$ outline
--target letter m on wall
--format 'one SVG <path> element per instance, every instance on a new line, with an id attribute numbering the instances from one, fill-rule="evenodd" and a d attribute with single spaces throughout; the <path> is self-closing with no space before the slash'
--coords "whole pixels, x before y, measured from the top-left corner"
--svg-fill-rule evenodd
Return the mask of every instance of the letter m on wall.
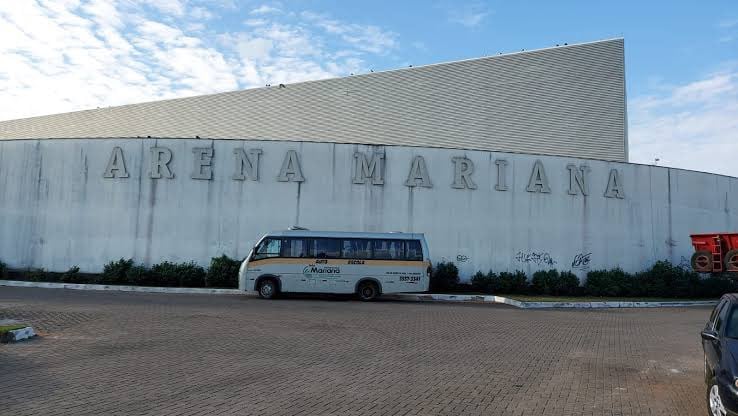
<path id="1" fill-rule="evenodd" d="M 384 169 L 383 162 L 385 155 L 382 153 L 372 153 L 370 161 L 365 154 L 361 152 L 354 152 L 354 167 L 353 184 L 365 184 L 367 178 L 371 178 L 371 183 L 374 185 L 384 185 L 383 174 Z"/>

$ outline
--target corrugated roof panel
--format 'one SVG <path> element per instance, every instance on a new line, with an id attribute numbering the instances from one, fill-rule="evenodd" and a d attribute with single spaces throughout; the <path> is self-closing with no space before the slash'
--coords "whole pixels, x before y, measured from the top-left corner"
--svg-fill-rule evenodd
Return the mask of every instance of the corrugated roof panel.
<path id="1" fill-rule="evenodd" d="M 192 137 L 234 139 L 288 140 L 458 148 L 533 153 L 625 161 L 627 145 L 623 39 L 616 39 L 561 47 L 333 79 L 285 85 L 287 88 L 271 87 L 153 102 L 0 122 L 0 139 L 83 138 L 151 136 L 156 137 Z"/>

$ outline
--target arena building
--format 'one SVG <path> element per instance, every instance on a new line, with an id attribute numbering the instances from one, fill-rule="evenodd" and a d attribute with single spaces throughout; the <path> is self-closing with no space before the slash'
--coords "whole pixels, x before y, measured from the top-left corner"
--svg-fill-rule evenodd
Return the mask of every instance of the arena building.
<path id="1" fill-rule="evenodd" d="M 11 267 L 64 270 L 76 264 L 84 271 L 100 271 L 105 262 L 123 257 L 147 264 L 165 260 L 207 262 L 215 255 L 243 258 L 262 233 L 295 225 L 321 230 L 425 232 L 434 261 L 454 261 L 466 279 L 477 270 L 571 270 L 583 277 L 587 270 L 619 266 L 628 271 L 641 270 L 660 258 L 685 265 L 691 256 L 690 233 L 737 229 L 738 179 L 706 173 L 628 163 L 628 148 L 623 39 L 615 39 L 318 81 L 273 85 L 263 88 L 0 122 L 0 258 Z"/>

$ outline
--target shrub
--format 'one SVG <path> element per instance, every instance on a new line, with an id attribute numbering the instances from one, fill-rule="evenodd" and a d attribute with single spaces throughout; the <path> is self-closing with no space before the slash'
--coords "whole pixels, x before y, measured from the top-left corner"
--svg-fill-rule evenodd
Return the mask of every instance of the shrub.
<path id="1" fill-rule="evenodd" d="M 99 278 L 98 282 L 104 284 L 127 284 L 127 273 L 134 264 L 132 259 L 127 260 L 122 258 L 117 261 L 112 261 L 103 266 L 103 273 Z"/>
<path id="2" fill-rule="evenodd" d="M 534 273 L 532 280 L 532 289 L 535 293 L 547 295 L 561 296 L 570 295 L 579 295 L 579 279 L 572 272 L 565 272 L 559 273 L 556 269 L 545 271 L 538 271 Z"/>
<path id="3" fill-rule="evenodd" d="M 40 269 L 29 269 L 27 272 L 27 280 L 35 282 L 43 282 L 48 281 L 47 272 L 42 268 L 38 268 Z"/>
<path id="4" fill-rule="evenodd" d="M 608 296 L 612 297 L 619 296 L 631 296 L 635 295 L 634 276 L 626 273 L 619 268 L 608 270 L 595 270 L 587 273 L 587 279 L 585 283 L 585 290 L 586 294 L 594 296 Z"/>
<path id="5" fill-rule="evenodd" d="M 206 274 L 204 269 L 193 262 L 185 263 L 173 263 L 165 261 L 161 263 L 153 265 L 151 269 L 151 274 L 154 285 L 168 287 L 174 287 L 178 286 L 187 287 L 204 287 Z"/>
<path id="6" fill-rule="evenodd" d="M 81 279 L 79 273 L 80 269 L 77 265 L 71 267 L 65 272 L 60 276 L 60 281 L 66 283 L 81 283 Z"/>
<path id="7" fill-rule="evenodd" d="M 534 272 L 531 281 L 531 291 L 536 294 L 550 294 L 553 285 L 553 281 L 558 277 L 558 272 L 555 270 L 549 270 L 547 271 L 542 270 Z"/>
<path id="8" fill-rule="evenodd" d="M 496 289 L 496 293 L 513 294 L 523 294 L 529 292 L 529 286 L 526 274 L 522 271 L 516 271 L 512 273 L 508 272 L 501 272 L 498 277 L 498 281 Z"/>
<path id="9" fill-rule="evenodd" d="M 701 280 L 698 289 L 695 294 L 695 297 L 704 298 L 718 298 L 727 293 L 735 292 L 738 288 L 735 281 L 729 278 L 711 276 Z"/>
<path id="10" fill-rule="evenodd" d="M 560 273 L 558 281 L 556 283 L 554 290 L 554 294 L 561 295 L 575 296 L 579 296 L 583 294 L 583 288 L 581 287 L 579 278 L 575 274 L 570 271 L 566 271 Z"/>
<path id="11" fill-rule="evenodd" d="M 150 269 L 142 265 L 134 265 L 126 271 L 125 279 L 127 284 L 138 286 L 148 286 L 155 285 L 155 282 L 153 280 Z"/>
<path id="12" fill-rule="evenodd" d="M 152 283 L 154 286 L 173 287 L 179 286 L 180 281 L 177 264 L 165 261 L 161 263 L 156 264 L 151 267 L 151 271 Z"/>
<path id="13" fill-rule="evenodd" d="M 205 287 L 206 279 L 206 272 L 204 268 L 193 262 L 177 264 L 180 275 L 180 285 L 183 287 Z"/>
<path id="14" fill-rule="evenodd" d="M 432 272 L 430 282 L 430 290 L 433 292 L 439 292 L 453 290 L 455 289 L 459 282 L 458 269 L 455 264 L 448 262 L 441 262 L 436 265 Z"/>
<path id="15" fill-rule="evenodd" d="M 6 263 L 0 261 L 0 278 L 4 278 L 7 267 Z"/>
<path id="16" fill-rule="evenodd" d="M 487 273 L 477 272 L 471 279 L 473 289 L 482 292 L 492 294 L 520 294 L 527 293 L 529 289 L 526 274 L 520 270 L 513 273 L 507 272 L 502 272 L 498 275 L 491 271 Z"/>
<path id="17" fill-rule="evenodd" d="M 206 279 L 206 285 L 209 287 L 234 288 L 238 287 L 238 275 L 241 262 L 237 260 L 232 259 L 225 255 L 212 258 Z"/>
<path id="18" fill-rule="evenodd" d="M 718 276 L 713 276 L 703 279 L 696 273 L 673 265 L 666 261 L 658 261 L 650 268 L 635 274 L 630 274 L 618 269 L 592 271 L 588 273 L 585 288 L 587 294 L 595 296 L 653 297 L 690 298 L 714 298 L 726 293 L 738 290 L 738 284 L 730 278 Z"/>
<path id="19" fill-rule="evenodd" d="M 485 293 L 494 293 L 493 281 L 498 277 L 491 270 L 486 274 L 479 271 L 471 277 L 471 283 L 473 290 L 478 291 Z"/>
<path id="20" fill-rule="evenodd" d="M 702 283 L 698 274 L 673 265 L 667 261 L 657 261 L 650 269 L 636 274 L 633 280 L 634 286 L 633 295 L 640 296 L 671 297 L 692 297 L 696 296 Z"/>

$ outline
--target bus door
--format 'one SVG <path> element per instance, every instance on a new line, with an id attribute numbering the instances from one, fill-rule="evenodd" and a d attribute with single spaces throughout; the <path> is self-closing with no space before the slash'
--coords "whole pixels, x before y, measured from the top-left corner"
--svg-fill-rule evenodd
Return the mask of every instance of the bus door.
<path id="1" fill-rule="evenodd" d="M 357 282 L 362 278 L 367 277 L 375 277 L 376 267 L 371 266 L 372 250 L 372 240 L 368 239 L 341 239 L 342 247 L 342 255 L 344 266 L 342 271 L 344 278 L 341 282 L 341 290 L 347 293 L 353 293 Z"/>
<path id="2" fill-rule="evenodd" d="M 309 240 L 305 238 L 296 237 L 294 238 L 282 238 L 282 257 L 284 258 L 283 271 L 283 290 L 291 292 L 309 292 L 304 271 L 308 265 L 312 262 L 312 256 L 308 246 Z"/>

